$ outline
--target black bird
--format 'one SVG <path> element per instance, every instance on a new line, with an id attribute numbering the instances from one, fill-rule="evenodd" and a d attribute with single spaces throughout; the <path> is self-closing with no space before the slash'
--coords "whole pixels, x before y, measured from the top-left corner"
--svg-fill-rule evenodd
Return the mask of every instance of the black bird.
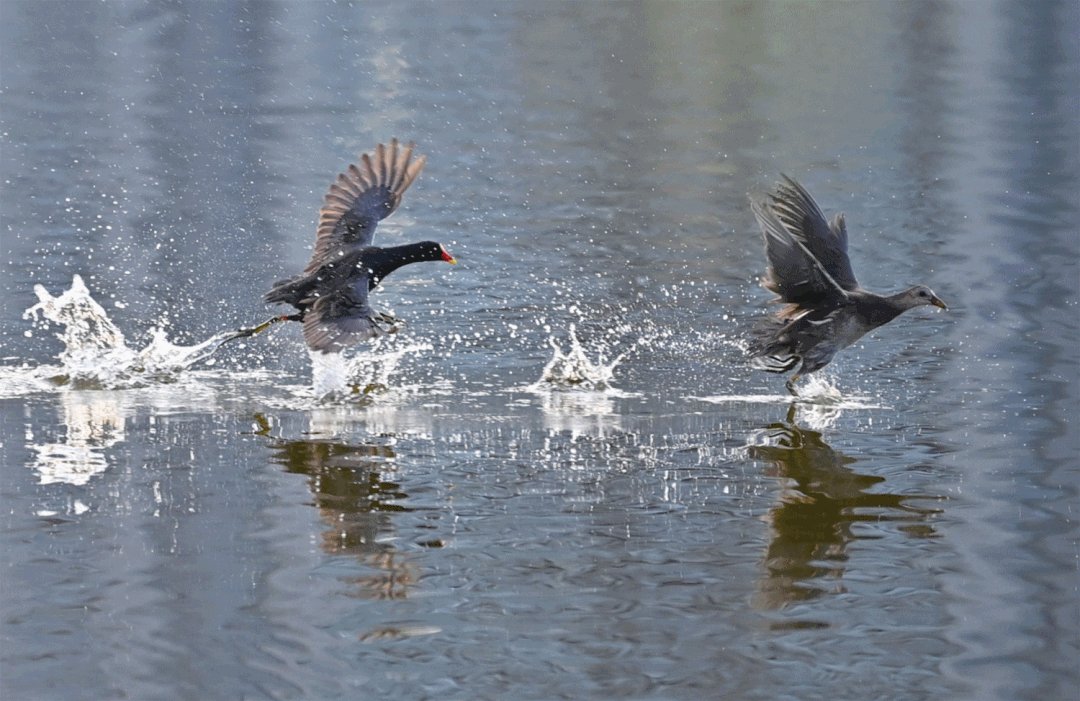
<path id="1" fill-rule="evenodd" d="M 395 212 L 403 194 L 419 174 L 425 163 L 425 157 L 412 158 L 414 143 L 402 148 L 394 138 L 388 147 L 378 143 L 373 157 L 363 153 L 360 165 L 350 165 L 330 187 L 321 210 L 313 256 L 302 274 L 276 283 L 263 299 L 268 303 L 286 303 L 296 308 L 298 313 L 279 316 L 250 331 L 257 332 L 277 321 L 302 321 L 306 344 L 314 351 L 339 352 L 357 343 L 390 331 L 396 321 L 392 316 L 372 310 L 368 293 L 392 272 L 403 265 L 426 261 L 457 262 L 441 244 L 429 241 L 383 248 L 371 245 L 377 222 Z"/>
<path id="2" fill-rule="evenodd" d="M 850 345 L 870 331 L 889 322 L 908 309 L 924 305 L 933 305 L 947 310 L 946 304 L 927 287 L 919 285 L 893 295 L 883 296 L 862 289 L 856 280 L 847 253 L 847 235 L 844 214 L 837 214 L 830 223 L 809 193 L 793 179 L 782 175 L 784 180 L 764 203 L 751 202 L 751 207 L 761 229 L 765 244 L 767 268 L 761 285 L 776 294 L 783 307 L 754 331 L 748 351 L 756 366 L 771 372 L 783 373 L 797 367 L 795 374 L 786 381 L 788 392 L 795 394 L 794 382 L 802 375 L 817 371 L 829 363 L 837 352 Z"/>

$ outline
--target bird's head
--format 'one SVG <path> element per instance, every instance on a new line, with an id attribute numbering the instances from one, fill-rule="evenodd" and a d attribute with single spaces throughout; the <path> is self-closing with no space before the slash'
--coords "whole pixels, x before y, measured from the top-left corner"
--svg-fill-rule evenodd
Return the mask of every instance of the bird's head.
<path id="1" fill-rule="evenodd" d="M 432 241 L 425 241 L 415 245 L 418 255 L 417 259 L 423 261 L 436 261 L 441 260 L 451 264 L 456 264 L 456 260 L 442 244 Z"/>
<path id="2" fill-rule="evenodd" d="M 902 302 L 905 308 L 912 308 L 925 305 L 932 305 L 947 310 L 947 305 L 931 290 L 925 286 L 919 285 L 913 287 L 902 293 Z"/>

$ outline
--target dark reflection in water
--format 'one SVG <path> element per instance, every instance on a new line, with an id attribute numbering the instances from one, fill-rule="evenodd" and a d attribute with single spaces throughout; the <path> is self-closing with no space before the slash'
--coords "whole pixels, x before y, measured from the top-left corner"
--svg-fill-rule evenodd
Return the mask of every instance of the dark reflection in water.
<path id="1" fill-rule="evenodd" d="M 921 527 L 904 529 L 909 533 L 929 537 L 935 535 L 932 525 L 926 523 L 940 511 L 912 506 L 908 502 L 917 497 L 883 491 L 884 477 L 857 472 L 849 467 L 859 460 L 832 449 L 819 432 L 800 427 L 796 422 L 796 406 L 792 404 L 784 421 L 766 426 L 766 444 L 750 446 L 751 457 L 773 464 L 765 473 L 783 479 L 786 483 L 777 503 L 766 518 L 774 531 L 764 557 L 766 573 L 753 603 L 759 608 L 776 609 L 791 603 L 813 599 L 825 594 L 842 592 L 849 544 L 859 537 L 851 531 L 853 524 L 866 521 L 901 520 L 918 522 Z"/>
<path id="2" fill-rule="evenodd" d="M 331 556 L 350 555 L 374 572 L 370 575 L 348 577 L 347 581 L 357 586 L 356 595 L 362 598 L 381 599 L 404 599 L 417 578 L 406 557 L 383 537 L 391 531 L 389 515 L 411 510 L 401 503 L 407 496 L 398 483 L 385 479 L 383 474 L 389 471 L 396 456 L 392 447 L 384 444 L 350 444 L 317 439 L 309 440 L 293 440 L 275 439 L 271 460 L 282 465 L 288 473 L 307 475 L 314 506 L 326 527 L 319 541 L 322 551 Z M 264 417 L 258 415 L 259 433 L 268 434 L 270 426 Z"/>

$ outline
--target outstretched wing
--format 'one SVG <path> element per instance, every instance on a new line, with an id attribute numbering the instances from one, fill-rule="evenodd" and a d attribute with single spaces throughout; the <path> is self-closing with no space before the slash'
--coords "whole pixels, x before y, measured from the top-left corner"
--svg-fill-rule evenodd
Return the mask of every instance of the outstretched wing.
<path id="1" fill-rule="evenodd" d="M 359 165 L 353 164 L 331 184 L 321 209 L 314 253 L 304 272 L 313 272 L 326 263 L 348 252 L 371 244 L 376 226 L 380 220 L 390 215 L 399 205 L 403 194 L 420 173 L 427 159 L 422 155 L 413 160 L 414 143 L 400 148 L 398 140 L 393 138 L 388 147 L 378 143 L 373 156 L 362 154 Z"/>
<path id="2" fill-rule="evenodd" d="M 303 333 L 306 343 L 312 350 L 330 353 L 340 352 L 362 341 L 381 335 L 385 331 L 379 325 L 368 301 L 367 281 L 365 277 L 358 284 L 345 286 L 319 297 L 305 314 L 303 322 Z"/>
<path id="3" fill-rule="evenodd" d="M 806 189 L 793 179 L 784 175 L 784 181 L 770 198 L 770 205 L 777 218 L 791 235 L 802 244 L 841 288 L 850 292 L 859 288 L 853 273 L 847 251 L 847 233 L 843 214 L 839 214 L 829 223 L 818 205 Z"/>
<path id="4" fill-rule="evenodd" d="M 751 207 L 761 229 L 766 248 L 767 268 L 762 283 L 765 288 L 777 294 L 780 300 L 788 304 L 779 313 L 780 318 L 794 318 L 800 316 L 806 309 L 842 303 L 847 297 L 846 293 L 802 242 L 780 220 L 769 203 L 759 204 L 751 200 Z"/>

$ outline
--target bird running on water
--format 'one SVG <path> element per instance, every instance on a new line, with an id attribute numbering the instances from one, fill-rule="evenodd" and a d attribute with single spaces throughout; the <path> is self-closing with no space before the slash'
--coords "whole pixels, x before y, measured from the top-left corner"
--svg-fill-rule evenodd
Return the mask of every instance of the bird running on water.
<path id="1" fill-rule="evenodd" d="M 946 304 L 927 287 L 918 285 L 893 295 L 883 296 L 862 289 L 854 276 L 847 253 L 847 235 L 844 214 L 837 214 L 830 223 L 810 194 L 795 180 L 783 175 L 783 181 L 764 203 L 751 200 L 751 207 L 760 227 L 765 244 L 767 267 L 761 285 L 776 294 L 783 307 L 753 331 L 748 351 L 755 365 L 767 371 L 781 373 L 794 369 L 796 373 L 785 382 L 788 392 L 797 394 L 794 384 L 800 376 L 817 371 L 829 363 L 837 352 L 850 345 L 870 331 L 889 322 L 908 309 L 924 305 L 933 305 L 947 310 Z"/>
<path id="2" fill-rule="evenodd" d="M 397 320 L 390 315 L 373 310 L 369 303 L 369 292 L 398 267 L 412 263 L 441 260 L 452 264 L 457 262 L 440 243 L 429 241 L 383 248 L 371 245 L 377 224 L 396 210 L 404 193 L 420 173 L 426 160 L 423 156 L 413 158 L 413 143 L 403 147 L 394 138 L 388 147 L 378 143 L 373 156 L 362 154 L 359 165 L 353 164 L 332 183 L 321 208 L 314 252 L 302 274 L 276 283 L 263 299 L 268 303 L 286 303 L 298 310 L 295 314 L 278 316 L 250 331 L 255 333 L 278 321 L 301 321 L 306 344 L 314 351 L 337 353 L 360 342 L 391 331 Z"/>

